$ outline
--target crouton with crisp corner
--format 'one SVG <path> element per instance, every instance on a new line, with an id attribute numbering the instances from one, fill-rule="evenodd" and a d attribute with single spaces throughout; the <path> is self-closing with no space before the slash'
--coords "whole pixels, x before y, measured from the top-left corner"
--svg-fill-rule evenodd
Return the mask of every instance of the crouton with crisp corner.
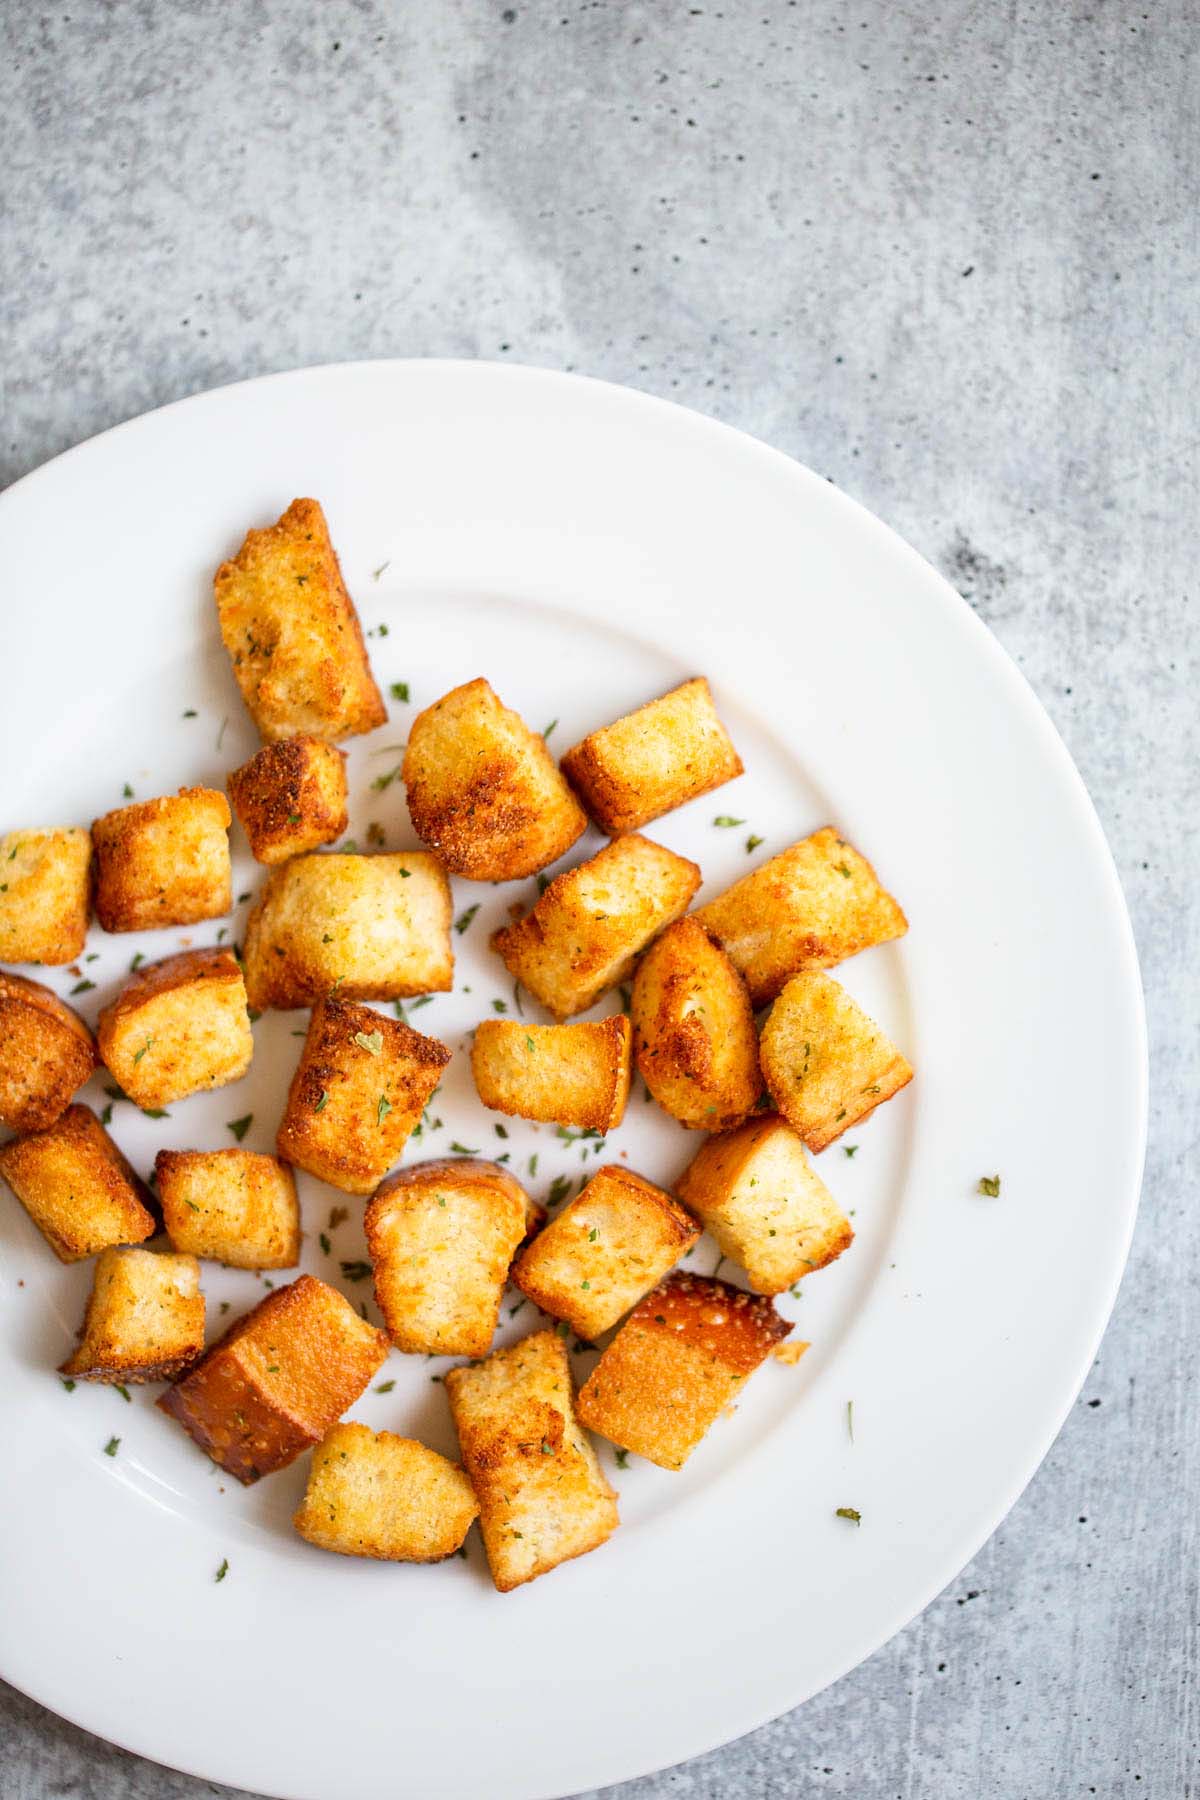
<path id="1" fill-rule="evenodd" d="M 707 679 L 694 678 L 583 739 L 562 757 L 561 767 L 593 820 L 610 835 L 633 831 L 690 800 L 715 789 L 743 773 L 742 762 L 716 711 Z"/>
<path id="2" fill-rule="evenodd" d="M 231 814 L 225 795 L 207 788 L 183 788 L 178 794 L 130 804 L 96 819 L 91 830 L 95 849 L 95 911 L 100 924 L 108 932 L 119 933 L 194 923 L 228 914 L 232 906 L 231 866 L 228 836 Z"/>
<path id="3" fill-rule="evenodd" d="M 812 1151 L 820 1151 L 911 1082 L 913 1071 L 906 1059 L 839 983 L 821 972 L 793 976 L 773 1005 L 759 1044 L 765 1082 L 777 1109 Z"/>
<path id="4" fill-rule="evenodd" d="M 89 1107 L 77 1103 L 69 1107 L 51 1127 L 0 1145 L 0 1173 L 61 1261 L 72 1263 L 113 1246 L 142 1243 L 157 1231 L 152 1196 Z"/>
<path id="5" fill-rule="evenodd" d="M 594 1449 L 576 1419 L 572 1378 L 566 1349 L 557 1333 L 544 1330 L 496 1352 L 479 1364 L 451 1369 L 444 1378 L 465 1465 L 479 1503 L 481 1529 L 494 1584 L 504 1593 L 605 1542 L 618 1525 L 617 1497 L 602 1474 Z"/>
<path id="6" fill-rule="evenodd" d="M 500 701 L 486 679 L 479 678 L 454 689 L 417 715 L 410 727 L 402 771 L 413 825 L 421 839 L 438 852 L 450 871 L 474 880 L 503 881 L 532 875 L 563 855 L 586 829 L 587 820 L 539 735 Z"/>
<path id="7" fill-rule="evenodd" d="M 97 1066 L 98 1057 L 92 1034 L 74 1010 L 43 984 L 0 970 L 0 1123 L 18 1132 L 41 1131 L 55 1122 Z"/>
<path id="8" fill-rule="evenodd" d="M 754 1107 L 762 1090 L 754 1012 L 744 983 L 725 952 L 713 942 L 693 916 L 671 924 L 641 959 L 632 986 L 631 1010 L 636 1064 L 653 1096 L 668 1113 L 691 1130 L 722 1131 L 742 1120 Z"/>
<path id="9" fill-rule="evenodd" d="M 345 754 L 332 745 L 308 734 L 268 744 L 226 778 L 230 801 L 257 861 L 271 866 L 335 840 L 345 832 L 348 823 Z"/>
<path id="10" fill-rule="evenodd" d="M 425 851 L 383 855 L 331 854 L 301 856 L 272 871 L 247 918 L 243 948 L 250 1004 L 257 1010 L 307 1007 L 333 990 L 344 999 L 397 999 L 450 990 L 452 984 L 451 899 L 448 881 L 438 859 Z"/>
<path id="11" fill-rule="evenodd" d="M 92 901 L 92 839 L 86 829 L 72 828 L 12 831 L 0 838 L 0 960 L 11 963 L 68 964 L 81 955 L 84 948 Z"/>
<path id="12" fill-rule="evenodd" d="M 317 1278 L 306 1275 L 271 1293 L 224 1334 L 156 1405 L 177 1420 L 211 1459 L 245 1485 L 283 1467 L 320 1440 L 363 1391 L 388 1354 L 387 1335 L 364 1321 L 345 1297 Z"/>
<path id="13" fill-rule="evenodd" d="M 755 1008 L 772 1001 L 793 974 L 829 968 L 868 948 L 898 938 L 908 930 L 905 915 L 895 900 L 881 887 L 871 865 L 829 826 L 778 854 L 696 912 L 696 919 L 722 945 L 746 981 Z"/>
<path id="14" fill-rule="evenodd" d="M 547 1026 L 502 1019 L 483 1020 L 476 1029 L 471 1055 L 472 1070 L 478 1094 L 486 1107 L 511 1115 L 606 1133 L 621 1123 L 628 1097 L 631 1074 L 631 1032 L 628 1018 L 619 1014 L 600 1021 Z"/>
<path id="15" fill-rule="evenodd" d="M 665 927 L 684 913 L 701 881 L 698 865 L 643 837 L 634 834 L 614 840 L 590 860 L 554 878 L 526 917 L 494 933 L 491 943 L 515 978 L 560 1019 L 587 1009 L 607 989 L 628 977 L 638 954 Z"/>
<path id="16" fill-rule="evenodd" d="M 727 1258 L 744 1268 L 753 1291 L 774 1296 L 787 1290 L 806 1275 L 834 1261 L 853 1241 L 852 1227 L 809 1162 L 801 1139 L 783 1119 L 773 1115 L 751 1120 L 708 1141 L 674 1186 L 680 1199 L 701 1220 Z"/>
<path id="17" fill-rule="evenodd" d="M 159 1109 L 180 1098 L 235 1082 L 248 1070 L 254 1050 L 243 975 L 231 950 L 203 949 L 182 952 L 139 969 L 112 1004 L 102 1010 L 97 1027 L 102 1059 L 130 1100 L 144 1109 Z"/>
<path id="18" fill-rule="evenodd" d="M 208 1151 L 159 1151 L 155 1162 L 156 1182 L 166 1230 L 175 1249 L 232 1267 L 256 1270 L 293 1268 L 299 1263 L 301 1244 L 300 1217 L 294 1177 L 288 1165 L 269 1155 L 228 1148 Z"/>
<path id="19" fill-rule="evenodd" d="M 340 1554 L 403 1562 L 437 1562 L 457 1552 L 480 1509 L 470 1482 L 460 1467 L 419 1442 L 351 1421 L 336 1425 L 314 1451 L 304 1500 L 292 1519 L 295 1528 L 310 1544 Z"/>
<path id="20" fill-rule="evenodd" d="M 527 1197 L 519 1184 L 497 1163 L 449 1157 L 412 1165 L 384 1181 L 366 1208 L 364 1222 L 368 1253 L 373 1267 L 375 1295 L 393 1344 L 408 1353 L 484 1356 L 491 1347 L 512 1259 L 527 1230 Z"/>
<path id="21" fill-rule="evenodd" d="M 642 1300 L 612 1340 L 579 1394 L 579 1417 L 588 1428 L 661 1467 L 678 1470 L 726 1407 L 742 1393 L 746 1381 L 791 1329 L 790 1324 L 775 1312 L 773 1302 L 713 1279 L 678 1272 Z"/>
<path id="22" fill-rule="evenodd" d="M 221 634 L 245 703 L 265 743 L 306 734 L 331 742 L 372 730 L 386 721 L 386 708 L 371 671 L 358 614 L 347 591 L 321 506 L 314 499 L 296 499 L 273 526 L 248 531 L 237 557 L 219 566 L 213 584 Z"/>
<path id="23" fill-rule="evenodd" d="M 193 1255 L 161 1254 L 137 1248 L 108 1248 L 97 1258 L 91 1293 L 77 1348 L 59 1369 L 67 1377 L 111 1384 L 143 1383 L 176 1378 L 195 1362 L 204 1349 L 205 1299 L 199 1288 L 199 1265 Z"/>
<path id="24" fill-rule="evenodd" d="M 370 1194 L 399 1157 L 451 1057 L 445 1045 L 365 1006 L 330 998 L 315 1005 L 276 1138 L 280 1156 L 346 1192 Z"/>

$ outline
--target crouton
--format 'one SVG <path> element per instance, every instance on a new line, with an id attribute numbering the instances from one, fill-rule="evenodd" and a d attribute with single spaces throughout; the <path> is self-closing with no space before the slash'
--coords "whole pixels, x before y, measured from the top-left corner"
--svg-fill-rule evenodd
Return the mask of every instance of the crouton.
<path id="1" fill-rule="evenodd" d="M 287 1286 L 273 1291 L 224 1334 L 176 1385 L 158 1399 L 157 1405 L 180 1424 L 215 1462 L 246 1485 L 291 1463 L 304 1450 L 317 1443 L 363 1391 L 388 1354 L 387 1334 L 366 1323 L 339 1292 L 312 1276 L 303 1275 Z"/>
<path id="2" fill-rule="evenodd" d="M 257 1270 L 293 1268 L 299 1263 L 301 1244 L 300 1217 L 294 1178 L 290 1166 L 268 1155 L 230 1148 L 210 1151 L 158 1151 L 155 1163 L 157 1187 L 166 1230 L 175 1249 L 232 1267 Z"/>
<path id="3" fill-rule="evenodd" d="M 265 745 L 250 760 L 227 776 L 228 795 L 257 862 L 274 865 L 340 838 L 348 824 L 345 753 L 309 734 Z"/>
<path id="4" fill-rule="evenodd" d="M 97 1066 L 98 1057 L 92 1034 L 74 1011 L 43 984 L 0 970 L 0 1123 L 18 1132 L 40 1131 L 53 1124 Z"/>
<path id="5" fill-rule="evenodd" d="M 813 972 L 791 978 L 774 1004 L 759 1042 L 765 1084 L 777 1109 L 812 1151 L 820 1151 L 910 1082 L 914 1072 L 904 1057 L 840 984 L 825 974 Z"/>
<path id="6" fill-rule="evenodd" d="M 223 1086 L 240 1078 L 251 1064 L 253 1042 L 242 972 L 231 950 L 202 949 L 182 952 L 141 968 L 98 1018 L 98 1040 L 103 1060 L 129 1098 L 144 1109 L 155 1110 L 193 1093 Z"/>
<path id="7" fill-rule="evenodd" d="M 76 1349 L 59 1369 L 67 1377 L 113 1384 L 141 1383 L 173 1379 L 193 1364 L 204 1350 L 205 1300 L 199 1289 L 199 1264 L 194 1256 L 128 1248 L 107 1248 L 96 1261 L 91 1294 Z"/>
<path id="8" fill-rule="evenodd" d="M 470 1481 L 459 1466 L 419 1442 L 352 1421 L 335 1425 L 314 1452 L 304 1500 L 292 1519 L 295 1529 L 312 1545 L 341 1554 L 404 1562 L 437 1562 L 457 1552 L 479 1510 Z"/>
<path id="9" fill-rule="evenodd" d="M 698 865 L 643 837 L 632 835 L 614 840 L 592 858 L 552 880 L 528 916 L 494 933 L 491 943 L 515 978 L 559 1019 L 589 1008 L 605 990 L 627 978 L 639 953 L 663 928 L 683 915 L 701 881 Z"/>
<path id="10" fill-rule="evenodd" d="M 150 1191 L 133 1170 L 92 1111 L 86 1105 L 74 1104 L 51 1127 L 0 1145 L 0 1173 L 62 1262 L 72 1263 L 112 1246 L 141 1243 L 157 1231 Z"/>
<path id="11" fill-rule="evenodd" d="M 806 1275 L 834 1261 L 852 1242 L 854 1231 L 807 1158 L 801 1138 L 780 1118 L 773 1115 L 757 1118 L 709 1140 L 675 1184 L 677 1195 L 704 1224 L 726 1257 L 743 1267 L 753 1291 L 772 1296 L 786 1291 Z"/>
<path id="12" fill-rule="evenodd" d="M 376 1298 L 393 1343 L 408 1353 L 483 1356 L 491 1346 L 512 1259 L 527 1230 L 527 1198 L 521 1186 L 498 1164 L 465 1158 L 434 1159 L 397 1172 L 382 1184 L 366 1208 L 364 1222 L 368 1253 L 373 1267 Z"/>
<path id="13" fill-rule="evenodd" d="M 829 826 L 773 857 L 714 900 L 696 910 L 696 918 L 724 948 L 747 983 L 755 1008 L 773 1000 L 793 973 L 829 968 L 865 949 L 895 939 L 907 931 L 907 921 L 897 902 L 881 887 L 870 864 Z"/>
<path id="14" fill-rule="evenodd" d="M 561 767 L 592 819 L 610 836 L 635 830 L 688 801 L 713 790 L 743 773 L 743 764 L 715 710 L 707 679 L 697 676 L 585 738 L 562 756 Z"/>
<path id="15" fill-rule="evenodd" d="M 479 1364 L 452 1369 L 443 1377 L 466 1467 L 479 1502 L 481 1529 L 494 1584 L 500 1592 L 508 1591 L 603 1543 L 618 1525 L 617 1497 L 601 1472 L 594 1449 L 576 1421 L 570 1365 L 564 1344 L 556 1333 L 543 1330 L 493 1354 Z"/>
<path id="16" fill-rule="evenodd" d="M 588 1428 L 661 1467 L 680 1469 L 718 1416 L 742 1392 L 746 1380 L 792 1327 L 776 1313 L 770 1298 L 754 1297 L 719 1280 L 677 1272 L 642 1300 L 612 1340 L 579 1395 L 579 1417 Z"/>
<path id="17" fill-rule="evenodd" d="M 518 1260 L 513 1272 L 513 1283 L 547 1314 L 566 1321 L 579 1338 L 591 1342 L 611 1327 L 647 1293 L 700 1237 L 700 1227 L 673 1197 L 620 1163 L 601 1167 L 583 1190 L 536 1238 Z"/>
<path id="18" fill-rule="evenodd" d="M 722 1131 L 739 1122 L 754 1108 L 762 1089 L 754 1014 L 746 987 L 725 952 L 711 940 L 693 916 L 672 923 L 641 959 L 632 986 L 631 1013 L 636 1064 L 653 1096 L 666 1111 L 691 1130 Z"/>
<path id="19" fill-rule="evenodd" d="M 372 730 L 386 721 L 386 708 L 371 671 L 358 615 L 344 584 L 323 511 L 314 499 L 296 499 L 272 527 L 249 530 L 236 557 L 216 570 L 214 591 L 221 634 L 245 703 L 265 743 L 306 734 L 331 742 Z"/>
<path id="20" fill-rule="evenodd" d="M 83 952 L 91 908 L 92 837 L 85 829 L 72 828 L 12 831 L 0 838 L 0 960 L 11 963 L 69 964 Z"/>
<path id="21" fill-rule="evenodd" d="M 231 814 L 224 794 L 207 788 L 182 788 L 178 794 L 135 803 L 106 814 L 93 823 L 92 834 L 95 851 L 95 911 L 100 924 L 107 932 L 120 933 L 193 923 L 229 914 L 232 906 L 231 866 L 228 836 Z"/>
<path id="22" fill-rule="evenodd" d="M 383 855 L 329 854 L 298 857 L 270 874 L 246 921 L 244 953 L 249 1003 L 257 1010 L 305 1007 L 334 990 L 344 999 L 395 999 L 451 990 L 453 969 L 450 933 L 452 913 L 449 885 L 438 859 L 425 851 Z"/>
<path id="23" fill-rule="evenodd" d="M 497 1019 L 484 1020 L 476 1029 L 471 1055 L 472 1070 L 479 1097 L 488 1108 L 530 1120 L 571 1125 L 604 1133 L 621 1124 L 631 1079 L 631 1033 L 628 1017 L 618 1014 L 599 1021 L 547 1026 Z"/>
<path id="24" fill-rule="evenodd" d="M 543 739 L 514 712 L 504 706 L 485 679 L 479 678 L 454 689 L 417 715 L 410 726 L 403 766 L 410 816 L 420 838 L 436 849 L 450 871 L 475 880 L 500 881 L 530 876 L 563 855 L 586 829 L 587 819 L 548 752 Z"/>
<path id="25" fill-rule="evenodd" d="M 451 1057 L 445 1045 L 365 1006 L 331 998 L 315 1004 L 276 1140 L 280 1156 L 346 1192 L 369 1194 L 398 1159 Z"/>

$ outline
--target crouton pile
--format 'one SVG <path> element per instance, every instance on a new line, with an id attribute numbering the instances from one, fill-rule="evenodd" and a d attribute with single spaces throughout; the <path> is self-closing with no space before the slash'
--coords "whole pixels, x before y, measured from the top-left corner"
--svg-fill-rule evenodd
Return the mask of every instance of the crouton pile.
<path id="1" fill-rule="evenodd" d="M 261 746 L 224 784 L 139 798 L 80 825 L 13 829 L 0 838 L 0 962 L 0 1018 L 0 1176 L 62 1263 L 94 1259 L 90 1298 L 60 1373 L 66 1383 L 166 1384 L 156 1404 L 229 1477 L 250 1484 L 312 1453 L 295 1529 L 308 1544 L 343 1555 L 420 1564 L 455 1556 L 477 1520 L 494 1586 L 505 1593 L 604 1543 L 618 1526 L 617 1497 L 590 1433 L 667 1471 L 680 1469 L 768 1357 L 796 1361 L 777 1299 L 843 1255 L 855 1234 L 812 1159 L 906 1086 L 913 1072 L 903 1053 L 829 970 L 904 933 L 907 920 L 864 856 L 831 826 L 802 837 L 697 906 L 704 870 L 643 830 L 743 774 L 743 762 L 700 675 L 594 729 L 560 756 L 481 676 L 461 682 L 410 716 L 400 764 L 374 780 L 425 847 L 387 851 L 381 826 L 354 844 L 344 740 L 386 725 L 389 714 L 320 504 L 300 498 L 215 572 L 215 623 Z M 92 1081 L 153 1119 L 246 1076 L 255 1056 L 254 1021 L 268 1011 L 302 1015 L 286 1065 L 271 1069 L 278 1101 L 270 1150 L 240 1147 L 253 1115 L 230 1121 L 230 1143 L 161 1148 L 145 1180 L 112 1134 L 114 1108 L 76 1097 Z M 416 1010 L 454 987 L 454 945 L 495 885 L 538 878 L 488 939 L 503 990 L 462 1046 L 416 1028 Z M 435 1376 L 461 1458 L 345 1416 L 393 1356 L 467 1358 Z M 614 1145 L 634 1083 L 700 1147 L 670 1179 L 635 1170 Z M 72 1000 L 96 985 L 81 972 L 93 921 L 103 934 L 202 928 L 167 955 L 138 955 L 89 1023 Z M 505 1118 L 531 1122 L 603 1159 L 535 1199 L 514 1171 Z M 454 1056 L 469 1066 L 479 1107 L 471 1143 L 404 1161 L 409 1147 L 441 1129 L 435 1100 Z M 343 1281 L 371 1281 L 376 1309 L 299 1265 L 350 1213 L 357 1196 L 366 1258 L 340 1264 Z M 206 1338 L 205 1263 L 253 1274 L 267 1294 Z M 263 876 L 234 945 L 231 833 L 240 830 Z M 740 1283 L 684 1267 L 706 1231 Z M 29 967 L 69 968 L 77 983 L 64 997 Z"/>

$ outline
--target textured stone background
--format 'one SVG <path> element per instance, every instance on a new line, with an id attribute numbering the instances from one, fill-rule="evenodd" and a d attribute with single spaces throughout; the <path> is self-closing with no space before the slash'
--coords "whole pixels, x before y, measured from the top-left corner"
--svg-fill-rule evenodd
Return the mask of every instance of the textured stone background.
<path id="1" fill-rule="evenodd" d="M 718 1754 L 614 1791 L 626 1800 L 827 1795 L 855 1800 L 1200 1795 L 1197 1286 L 1200 1214 L 1183 1168 L 1198 1139 L 1197 724 L 1195 492 L 1200 412 L 1196 346 L 1200 19 L 1196 0 L 1046 0 L 658 3 L 286 0 L 68 1 L 70 12 L 1 0 L 2 483 L 101 428 L 181 395 L 249 374 L 331 359 L 451 353 L 576 368 L 673 397 L 754 431 L 830 476 L 887 519 L 953 579 L 1025 670 L 1070 745 L 1114 845 L 1141 945 L 1155 1062 L 1151 1149 L 1140 1227 L 1114 1321 L 1076 1411 L 1022 1502 L 959 1582 L 871 1662 L 801 1710 Z M 171 1800 L 221 1791 L 110 1749 L 11 1692 L 0 1693 L 0 1789 L 6 1797 Z"/>

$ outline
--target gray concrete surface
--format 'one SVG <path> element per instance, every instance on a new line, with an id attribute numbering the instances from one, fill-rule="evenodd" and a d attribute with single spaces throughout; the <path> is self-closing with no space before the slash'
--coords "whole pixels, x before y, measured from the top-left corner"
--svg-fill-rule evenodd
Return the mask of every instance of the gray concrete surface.
<path id="1" fill-rule="evenodd" d="M 956 582 L 1025 670 L 1068 742 L 1097 803 L 1121 867 L 1143 957 L 1155 1066 L 1151 1148 L 1140 1227 L 1112 1327 L 1074 1414 L 1025 1497 L 977 1560 L 916 1624 L 830 1692 L 751 1737 L 683 1768 L 615 1790 L 626 1800 L 735 1800 L 816 1795 L 854 1800 L 1200 1795 L 1197 1329 L 1198 940 L 1196 551 L 1199 28 L 1196 0 L 1049 0 L 1040 5 L 855 0 L 447 3 L 63 0 L 52 10 L 5 0 L 0 119 L 3 370 L 1 481 L 123 417 L 235 377 L 317 361 L 388 354 L 499 357 L 583 370 L 670 396 L 752 430 L 826 473 L 892 523 Z M 106 1747 L 13 1693 L 0 1694 L 0 1788 L 5 1796 L 176 1799 L 220 1791 Z"/>

